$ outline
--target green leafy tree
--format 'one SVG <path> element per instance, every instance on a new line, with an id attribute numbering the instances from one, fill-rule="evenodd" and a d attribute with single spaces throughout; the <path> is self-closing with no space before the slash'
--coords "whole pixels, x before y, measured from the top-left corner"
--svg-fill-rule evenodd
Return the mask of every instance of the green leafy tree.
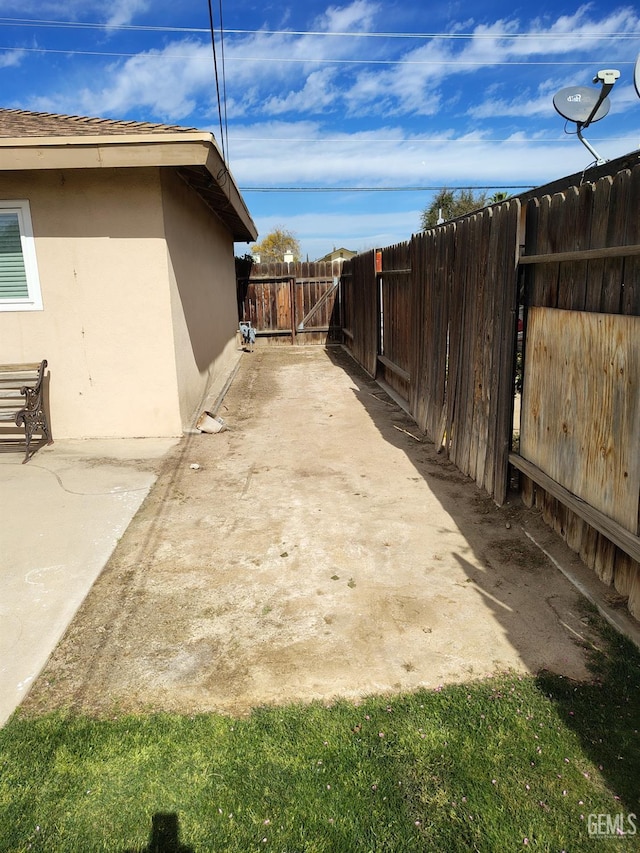
<path id="1" fill-rule="evenodd" d="M 437 193 L 429 206 L 422 211 L 421 218 L 421 229 L 426 230 L 436 225 L 440 216 L 446 221 L 476 210 L 485 206 L 487 199 L 486 193 L 482 192 L 474 193 L 473 189 L 463 189 L 455 190 L 444 188 Z"/>
<path id="2" fill-rule="evenodd" d="M 260 242 L 253 245 L 251 249 L 253 255 L 259 254 L 261 261 L 283 261 L 285 253 L 291 253 L 295 262 L 300 261 L 300 244 L 294 233 L 284 228 L 278 227 L 271 232 Z"/>
<path id="3" fill-rule="evenodd" d="M 501 202 L 506 200 L 509 198 L 509 194 L 504 191 L 497 191 L 489 198 L 487 203 L 492 204 Z"/>

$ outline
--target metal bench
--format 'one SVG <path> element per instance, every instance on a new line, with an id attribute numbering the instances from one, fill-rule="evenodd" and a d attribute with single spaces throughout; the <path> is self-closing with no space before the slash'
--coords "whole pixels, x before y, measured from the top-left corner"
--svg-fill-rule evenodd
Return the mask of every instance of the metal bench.
<path id="1" fill-rule="evenodd" d="M 26 444 L 26 450 L 23 464 L 29 461 L 31 441 L 34 434 L 39 432 L 49 445 L 53 442 L 43 399 L 43 385 L 44 373 L 47 366 L 46 358 L 39 363 L 0 365 L 0 422 L 13 422 L 18 427 L 24 427 Z"/>

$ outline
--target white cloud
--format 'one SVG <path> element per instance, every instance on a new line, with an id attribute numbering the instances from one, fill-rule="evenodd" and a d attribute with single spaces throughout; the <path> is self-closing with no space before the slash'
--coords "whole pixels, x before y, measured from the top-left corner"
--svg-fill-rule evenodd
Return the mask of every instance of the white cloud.
<path id="1" fill-rule="evenodd" d="M 527 90 L 522 91 L 516 96 L 509 99 L 503 98 L 488 98 L 467 110 L 467 114 L 475 118 L 503 118 L 508 116 L 520 118 L 549 117 L 554 115 L 553 96 L 559 87 L 557 81 L 546 81 L 539 85 L 535 94 Z M 567 79 L 566 85 L 573 85 L 575 80 Z"/>
<path id="2" fill-rule="evenodd" d="M 477 121 L 500 117 L 524 117 L 551 114 L 541 82 L 530 94 L 514 96 L 514 76 L 521 62 L 542 57 L 583 56 L 600 45 L 609 49 L 612 43 L 601 40 L 609 33 L 638 31 L 640 20 L 632 9 L 618 9 L 597 19 L 592 6 L 581 6 L 575 13 L 552 20 L 536 20 L 527 28 L 514 18 L 473 26 L 470 38 L 432 39 L 408 44 L 402 39 L 391 40 L 315 35 L 311 32 L 363 32 L 379 30 L 384 23 L 382 5 L 364 0 L 357 0 L 342 7 L 332 6 L 312 22 L 313 29 L 307 34 L 261 32 L 228 36 L 225 42 L 227 113 L 231 122 L 246 116 L 321 115 L 329 111 L 341 111 L 346 119 L 387 116 L 429 117 L 458 106 L 462 114 Z M 102 76 L 106 84 L 98 86 L 73 87 L 73 93 L 44 97 L 47 102 L 75 103 L 84 112 L 129 114 L 132 110 L 148 109 L 157 120 L 194 122 L 189 113 L 197 109 L 201 115 L 209 115 L 216 96 L 210 43 L 206 40 L 177 39 L 125 61 L 111 64 Z M 110 25 L 130 20 L 149 6 L 149 0 L 119 0 L 109 6 Z M 351 64 L 350 60 L 372 61 L 377 59 L 398 61 L 398 65 Z M 497 83 L 493 71 L 515 62 L 512 75 L 508 65 Z M 469 92 L 478 92 L 478 103 L 469 109 Z M 477 80 L 491 87 L 491 97 L 485 97 Z M 70 14 L 78 13 L 80 4 L 71 2 Z M 566 86 L 571 82 L 568 70 L 561 80 Z M 451 33 L 461 35 L 459 26 L 452 24 Z"/>
<path id="3" fill-rule="evenodd" d="M 535 21 L 527 28 L 514 18 L 489 24 L 452 25 L 451 32 L 472 32 L 472 38 L 413 41 L 333 37 L 262 32 L 230 37 L 225 41 L 227 109 L 230 126 L 229 154 L 235 178 L 244 185 L 315 185 L 384 186 L 496 183 L 538 184 L 588 165 L 588 155 L 578 143 L 562 133 L 562 120 L 553 112 L 552 94 L 563 85 L 584 81 L 575 66 L 559 82 L 545 65 L 543 73 L 527 69 L 526 86 L 515 80 L 518 65 L 493 74 L 498 62 L 521 61 L 547 54 L 556 58 L 584 56 L 583 48 L 610 47 L 616 42 L 599 40 L 608 33 L 638 31 L 638 17 L 633 9 L 618 9 L 596 17 L 596 7 L 583 6 L 570 15 Z M 167 40 L 164 46 L 109 65 L 80 85 L 71 75 L 65 76 L 66 92 L 43 95 L 29 101 L 30 108 L 98 115 L 127 116 L 201 126 L 209 122 L 217 133 L 216 98 L 210 43 L 195 38 Z M 382 5 L 363 0 L 329 8 L 309 26 L 324 32 L 358 32 L 382 30 L 385 20 Z M 633 149 L 637 132 L 625 126 L 625 138 L 597 146 L 610 158 Z M 113 21 L 139 14 L 148 0 L 122 0 L 108 9 Z M 377 57 L 403 59 L 402 65 L 314 64 L 311 59 L 373 59 Z M 626 103 L 630 118 L 633 89 L 620 81 L 611 97 L 619 114 Z"/>
<path id="4" fill-rule="evenodd" d="M 106 4 L 101 0 L 0 0 L 0 13 L 15 13 L 23 17 L 33 17 L 41 20 L 45 19 L 69 21 L 82 20 L 92 20 L 103 21 L 109 26 L 114 26 L 131 23 L 135 16 L 147 10 L 150 6 L 150 0 L 111 0 Z M 107 14 L 105 19 L 105 9 Z"/>
<path id="5" fill-rule="evenodd" d="M 635 85 L 618 82 L 609 96 L 611 103 L 611 110 L 612 114 L 619 112 L 625 112 L 630 109 L 637 108 L 636 119 L 640 114 L 640 107 L 639 96 L 634 86 Z"/>
<path id="6" fill-rule="evenodd" d="M 299 185 L 336 186 L 427 186 L 477 184 L 538 185 L 563 174 L 570 174 L 589 164 L 588 154 L 574 139 L 563 134 L 559 122 L 556 137 L 520 132 L 496 141 L 485 132 L 475 132 L 461 136 L 452 130 L 421 136 L 405 134 L 401 128 L 388 127 L 360 134 L 325 134 L 317 124 L 289 125 L 283 123 L 247 126 L 231 135 L 229 147 L 234 176 L 241 186 L 295 186 Z M 620 156 L 635 147 L 631 142 L 640 131 L 637 126 L 621 139 L 611 139 L 601 146 L 609 157 Z"/>
<path id="7" fill-rule="evenodd" d="M 24 51 L 17 49 L 13 50 L 0 52 L 0 68 L 14 67 L 20 64 L 26 55 Z"/>
<path id="8" fill-rule="evenodd" d="M 271 115 L 276 115 L 284 113 L 311 111 L 317 113 L 332 106 L 339 96 L 339 92 L 334 86 L 335 71 L 329 67 L 313 72 L 308 76 L 302 89 L 295 91 L 291 91 L 285 95 L 272 96 L 263 103 L 264 113 Z"/>
<path id="9" fill-rule="evenodd" d="M 390 65 L 330 65 L 332 86 L 331 101 L 336 105 L 341 102 L 349 116 L 408 115 L 433 116 L 451 96 L 443 88 L 452 77 L 470 77 L 479 72 L 528 61 L 535 61 L 545 56 L 561 59 L 568 56 L 581 57 L 599 47 L 611 49 L 611 43 L 605 40 L 608 34 L 637 32 L 640 20 L 631 9 L 620 9 L 597 19 L 591 6 L 581 6 L 574 14 L 561 16 L 554 21 L 537 20 L 525 28 L 518 19 L 501 19 L 490 25 L 482 24 L 473 28 L 469 39 L 429 39 L 417 47 L 406 48 L 402 39 L 385 46 L 379 40 L 327 38 L 262 33 L 233 41 L 228 52 L 233 84 L 253 84 L 249 90 L 254 94 L 256 77 L 262 92 L 287 80 L 286 96 L 264 97 L 261 107 L 263 112 L 278 114 L 303 108 L 323 110 L 329 98 L 309 98 L 309 94 L 318 93 L 313 84 L 318 78 L 318 65 L 259 61 L 276 55 L 286 59 L 312 59 L 330 61 L 345 58 L 360 60 L 391 59 L 398 63 Z M 356 32 L 365 28 L 379 29 L 380 7 L 359 0 L 339 10 L 330 9 L 314 23 L 318 30 L 333 31 L 349 26 Z M 540 109 L 530 102 L 522 103 L 522 113 L 517 112 L 518 99 L 511 99 L 510 115 L 531 115 Z M 234 96 L 244 115 L 251 106 L 245 97 L 234 90 Z M 512 76 L 506 66 L 502 85 L 507 90 L 512 87 Z M 450 29 L 460 35 L 459 26 Z M 479 110 L 474 115 L 479 118 L 484 114 Z M 487 106 L 486 116 L 493 114 Z"/>
<path id="10" fill-rule="evenodd" d="M 364 32 L 373 29 L 376 14 L 384 9 L 379 3 L 371 3 L 366 0 L 356 0 L 349 5 L 340 7 L 334 6 L 328 7 L 324 13 L 317 18 L 313 25 L 313 30 L 332 32 Z"/>
<path id="11" fill-rule="evenodd" d="M 150 6 L 149 0 L 113 0 L 106 6 L 109 12 L 106 23 L 108 27 L 113 27 L 128 24 L 138 15 L 148 10 Z"/>
<path id="12" fill-rule="evenodd" d="M 85 87 L 56 96 L 45 96 L 33 99 L 34 108 L 68 112 L 80 112 L 90 115 L 123 117 L 135 109 L 139 113 L 149 112 L 154 118 L 165 121 L 181 122 L 191 115 L 198 105 L 198 98 L 204 99 L 203 112 L 209 111 L 211 100 L 215 101 L 211 49 L 201 43 L 188 40 L 174 42 L 164 49 L 144 52 L 121 63 L 113 63 L 100 77 L 106 81 L 102 87 Z"/>

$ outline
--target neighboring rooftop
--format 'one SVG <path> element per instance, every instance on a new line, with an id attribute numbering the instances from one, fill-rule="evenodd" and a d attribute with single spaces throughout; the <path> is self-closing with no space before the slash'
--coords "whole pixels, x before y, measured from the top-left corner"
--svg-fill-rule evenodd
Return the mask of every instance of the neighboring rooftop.
<path id="1" fill-rule="evenodd" d="M 317 259 L 317 262 L 332 262 L 338 260 L 349 260 L 359 253 L 342 247 L 338 248 L 334 248 L 333 250 L 321 258 Z"/>
<path id="2" fill-rule="evenodd" d="M 31 112 L 22 110 L 0 108 L 0 137 L 6 138 L 27 137 L 78 136 L 166 133 L 193 132 L 196 128 L 145 122 L 127 121 L 81 116 L 72 116 L 41 112 Z"/>

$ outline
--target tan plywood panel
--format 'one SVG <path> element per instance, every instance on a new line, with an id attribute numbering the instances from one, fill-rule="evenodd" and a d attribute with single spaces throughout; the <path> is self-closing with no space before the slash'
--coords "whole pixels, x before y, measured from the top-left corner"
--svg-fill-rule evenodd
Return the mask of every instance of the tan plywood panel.
<path id="1" fill-rule="evenodd" d="M 538 308 L 530 308 L 527 325 L 525 379 L 523 392 L 520 453 L 555 481 L 632 532 L 638 533 L 638 507 L 640 486 L 640 317 Z"/>

